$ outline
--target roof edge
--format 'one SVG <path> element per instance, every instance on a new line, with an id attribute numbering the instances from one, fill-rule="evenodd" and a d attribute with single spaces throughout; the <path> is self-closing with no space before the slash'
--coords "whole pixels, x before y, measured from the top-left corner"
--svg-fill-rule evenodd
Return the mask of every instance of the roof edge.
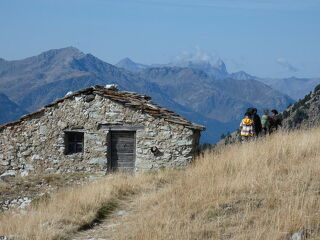
<path id="1" fill-rule="evenodd" d="M 86 93 L 87 95 L 92 94 L 96 94 L 118 102 L 122 102 L 125 106 L 130 107 L 135 109 L 139 109 L 143 111 L 143 113 L 147 113 L 155 117 L 163 117 L 166 121 L 185 126 L 190 129 L 202 131 L 206 129 L 205 126 L 199 125 L 189 121 L 183 117 L 174 112 L 174 111 L 163 108 L 156 104 L 151 101 L 151 97 L 144 95 L 140 95 L 136 93 L 124 91 L 116 90 L 110 90 L 98 85 L 93 86 L 79 90 L 65 96 L 66 97 L 56 99 L 55 101 L 44 106 L 38 110 L 34 112 L 24 115 L 18 120 L 0 125 L 0 131 L 7 127 L 14 126 L 33 117 L 38 114 L 45 112 L 46 109 L 64 101 L 67 99 L 70 99 L 78 95 Z M 129 97 L 122 97 L 121 94 L 131 95 Z M 143 103 L 134 104 L 135 100 Z M 130 100 L 134 100 L 131 103 Z"/>

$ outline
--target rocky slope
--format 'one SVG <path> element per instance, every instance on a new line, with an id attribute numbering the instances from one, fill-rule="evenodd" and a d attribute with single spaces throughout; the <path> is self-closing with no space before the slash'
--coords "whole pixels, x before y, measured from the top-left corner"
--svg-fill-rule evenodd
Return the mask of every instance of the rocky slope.
<path id="1" fill-rule="evenodd" d="M 295 128 L 308 127 L 314 127 L 320 125 L 320 84 L 314 90 L 314 91 L 305 96 L 305 97 L 291 106 L 281 114 L 284 120 L 283 123 L 284 127 L 291 129 Z"/>

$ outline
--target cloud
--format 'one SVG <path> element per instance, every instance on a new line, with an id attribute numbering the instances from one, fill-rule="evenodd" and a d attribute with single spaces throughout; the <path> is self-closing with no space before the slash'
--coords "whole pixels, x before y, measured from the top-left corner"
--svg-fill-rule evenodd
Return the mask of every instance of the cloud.
<path id="1" fill-rule="evenodd" d="M 287 71 L 292 72 L 297 72 L 300 70 L 294 66 L 291 64 L 290 64 L 288 60 L 284 58 L 278 58 L 277 60 L 276 58 L 276 62 L 281 66 L 284 67 Z"/>
<path id="2" fill-rule="evenodd" d="M 212 63 L 216 62 L 219 57 L 217 53 L 213 52 L 208 52 L 203 50 L 198 46 L 197 46 L 191 51 L 182 51 L 181 53 L 174 57 L 173 62 L 191 62 L 195 63 L 204 62 L 208 62 Z"/>

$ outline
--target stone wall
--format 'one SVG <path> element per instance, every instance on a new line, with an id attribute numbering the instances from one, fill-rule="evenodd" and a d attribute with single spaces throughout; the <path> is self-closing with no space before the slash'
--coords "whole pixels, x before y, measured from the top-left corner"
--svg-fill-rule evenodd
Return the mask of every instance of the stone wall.
<path id="1" fill-rule="evenodd" d="M 30 172 L 34 171 L 57 172 L 82 171 L 107 171 L 108 161 L 110 161 L 108 151 L 108 138 L 109 130 L 101 128 L 104 124 L 110 126 L 124 126 L 139 127 L 136 131 L 136 170 L 143 169 L 157 169 L 163 167 L 183 167 L 191 161 L 198 143 L 200 132 L 178 124 L 168 122 L 161 118 L 156 118 L 139 110 L 135 110 L 99 95 L 86 95 L 82 94 L 65 100 L 49 107 L 43 111 L 31 116 L 19 123 L 8 126 L 0 130 L 0 174 L 8 173 L 26 175 Z M 65 131 L 76 131 L 84 133 L 84 152 L 65 156 Z M 151 150 L 155 146 L 161 151 L 155 155 Z"/>

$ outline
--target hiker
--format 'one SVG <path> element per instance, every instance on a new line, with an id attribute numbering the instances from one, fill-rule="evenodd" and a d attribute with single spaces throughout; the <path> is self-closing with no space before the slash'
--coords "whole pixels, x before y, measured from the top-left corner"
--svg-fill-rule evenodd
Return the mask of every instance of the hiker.
<path id="1" fill-rule="evenodd" d="M 253 113 L 252 118 L 254 126 L 253 126 L 254 128 L 254 132 L 256 136 L 259 136 L 262 130 L 261 120 L 259 115 L 257 113 L 257 109 L 255 108 L 253 108 Z"/>
<path id="2" fill-rule="evenodd" d="M 248 107 L 247 112 L 251 114 L 251 118 L 253 122 L 253 131 L 255 135 L 255 136 L 259 136 L 262 130 L 261 121 L 260 117 L 257 113 L 257 108 L 249 108 Z"/>
<path id="3" fill-rule="evenodd" d="M 246 112 L 245 117 L 241 122 L 240 124 L 240 128 L 242 141 L 246 141 L 250 139 L 254 134 L 253 129 L 253 121 L 251 119 L 252 115 L 250 114 L 252 113 Z"/>
<path id="4" fill-rule="evenodd" d="M 271 133 L 278 130 L 278 128 L 282 126 L 282 119 L 277 110 L 276 109 L 272 109 L 274 110 L 271 110 L 272 116 L 269 117 L 269 121 L 270 125 L 269 128 L 269 132 Z"/>
<path id="5" fill-rule="evenodd" d="M 270 127 L 269 120 L 269 111 L 270 110 L 266 109 L 265 108 L 264 113 L 261 118 L 261 121 L 262 131 L 265 136 L 268 132 L 269 134 L 269 125 Z"/>

